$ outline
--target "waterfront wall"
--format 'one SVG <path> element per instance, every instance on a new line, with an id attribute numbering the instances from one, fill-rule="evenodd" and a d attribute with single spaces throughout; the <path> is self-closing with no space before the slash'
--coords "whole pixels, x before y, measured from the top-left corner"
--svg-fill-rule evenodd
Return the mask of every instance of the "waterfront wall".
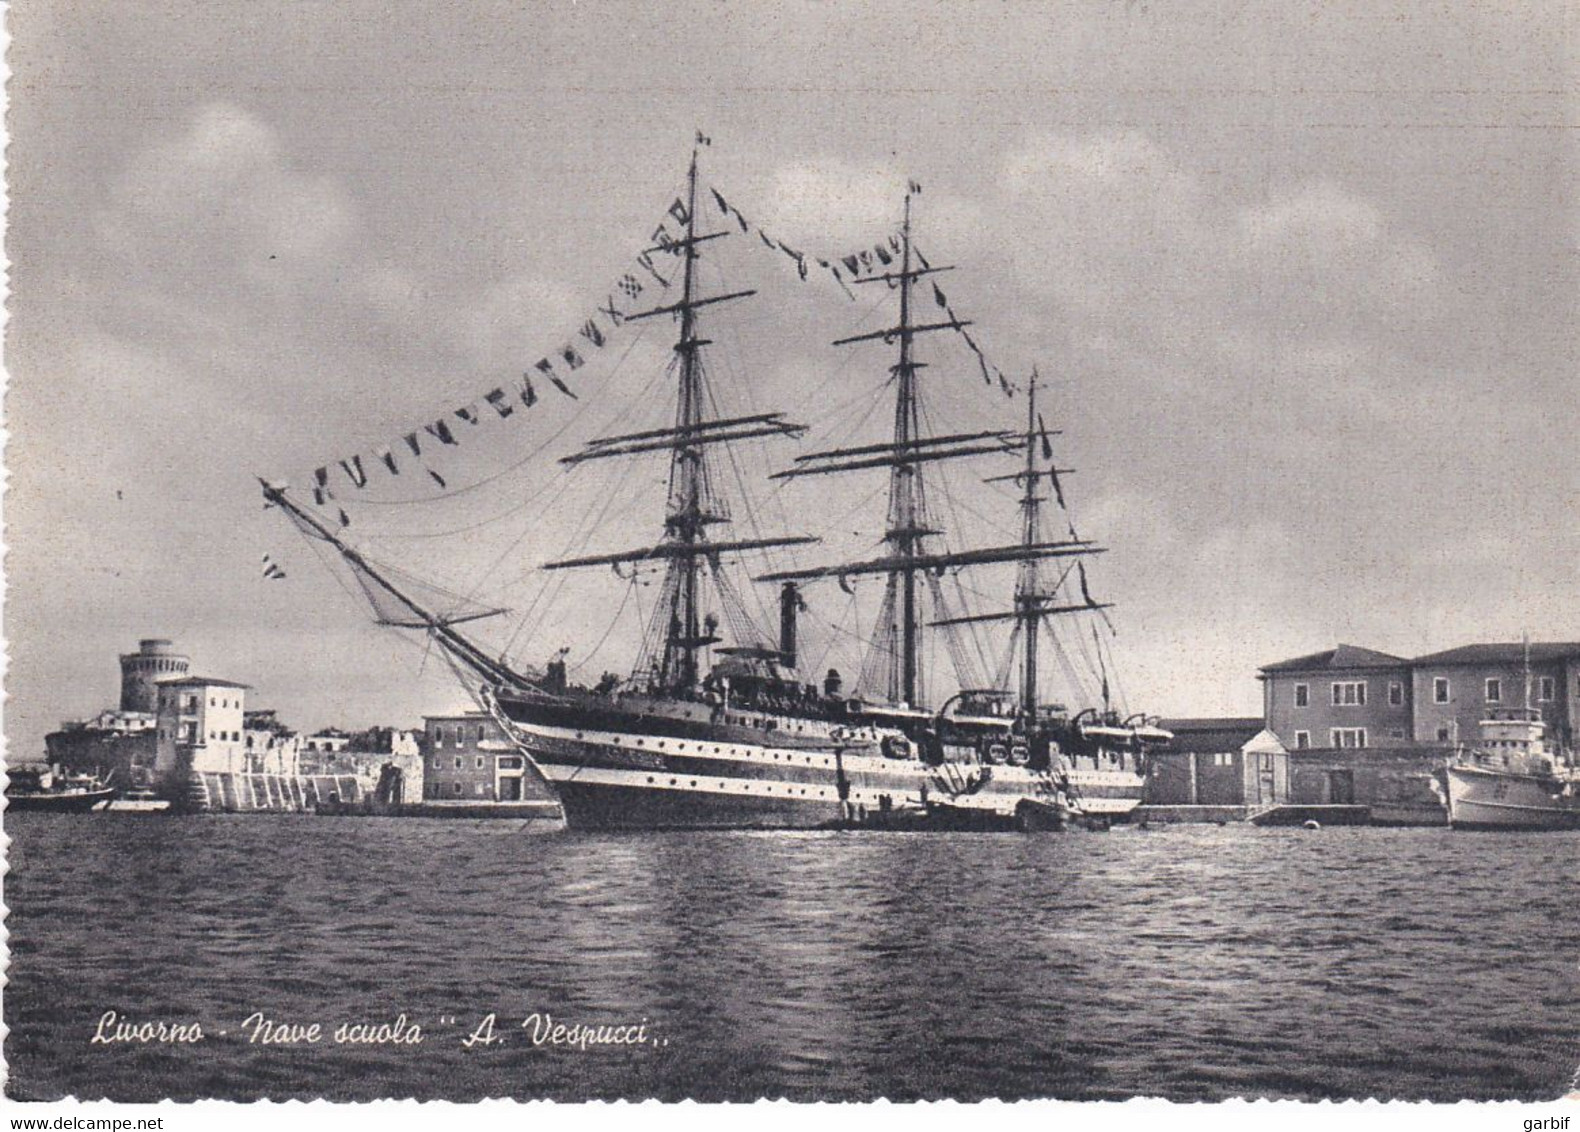
<path id="1" fill-rule="evenodd" d="M 230 772 L 193 771 L 189 785 L 186 808 L 195 812 L 240 813 L 263 812 L 312 812 L 320 801 L 358 802 L 364 797 L 365 785 L 355 776 L 254 774 Z"/>
<path id="2" fill-rule="evenodd" d="M 1290 803 L 1297 805 L 1363 805 L 1371 808 L 1373 822 L 1408 824 L 1440 824 L 1447 821 L 1444 800 L 1436 776 L 1451 754 L 1450 748 L 1417 746 L 1405 748 L 1319 749 L 1290 752 L 1291 778 Z"/>

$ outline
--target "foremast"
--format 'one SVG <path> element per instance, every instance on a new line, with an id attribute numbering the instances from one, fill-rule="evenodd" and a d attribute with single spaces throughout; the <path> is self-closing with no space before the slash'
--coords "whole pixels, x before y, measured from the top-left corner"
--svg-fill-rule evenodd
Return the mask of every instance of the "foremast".
<path id="1" fill-rule="evenodd" d="M 670 694 L 690 694 L 699 686 L 701 650 L 722 640 L 716 634 L 717 620 L 704 614 L 701 586 L 703 568 L 711 569 L 726 605 L 733 597 L 719 573 L 719 558 L 725 553 L 815 542 L 811 537 L 785 537 L 717 542 L 709 539 L 709 527 L 730 522 L 730 514 L 714 487 L 707 454 L 712 446 L 753 437 L 800 434 L 805 427 L 785 421 L 779 412 L 727 419 L 710 418 L 701 350 L 711 342 L 699 334 L 698 310 L 705 306 L 750 297 L 754 289 L 700 297 L 696 280 L 700 244 L 730 235 L 728 231 L 697 232 L 698 153 L 694 148 L 688 173 L 683 236 L 649 250 L 675 255 L 681 260 L 681 297 L 678 302 L 625 316 L 628 322 L 666 315 L 678 317 L 678 336 L 673 349 L 678 384 L 674 427 L 595 439 L 580 452 L 560 461 L 567 464 L 660 451 L 669 451 L 668 495 L 662 540 L 656 546 L 548 563 L 545 569 L 664 561 L 666 576 L 650 630 L 654 690 Z"/>

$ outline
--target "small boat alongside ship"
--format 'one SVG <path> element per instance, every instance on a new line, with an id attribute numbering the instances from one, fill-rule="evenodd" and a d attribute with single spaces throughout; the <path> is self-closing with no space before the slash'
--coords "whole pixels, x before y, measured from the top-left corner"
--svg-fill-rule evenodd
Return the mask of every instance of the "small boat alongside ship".
<path id="1" fill-rule="evenodd" d="M 1551 830 L 1580 830 L 1580 773 L 1546 745 L 1546 725 L 1538 709 L 1528 707 L 1493 710 L 1480 724 L 1480 743 L 1458 755 L 1442 769 L 1450 825 L 1457 829 L 1546 831 Z"/>
<path id="2" fill-rule="evenodd" d="M 47 766 L 9 768 L 5 794 L 7 810 L 18 812 L 86 813 L 107 807 L 117 791 L 93 774 L 69 773 Z"/>

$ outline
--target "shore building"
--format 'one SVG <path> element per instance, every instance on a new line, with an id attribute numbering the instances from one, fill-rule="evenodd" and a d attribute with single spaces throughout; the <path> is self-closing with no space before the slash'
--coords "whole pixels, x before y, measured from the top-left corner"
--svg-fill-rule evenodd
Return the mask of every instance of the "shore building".
<path id="1" fill-rule="evenodd" d="M 477 712 L 424 717 L 422 796 L 425 801 L 508 802 L 554 799 L 553 790 L 541 779 L 489 715 Z"/>

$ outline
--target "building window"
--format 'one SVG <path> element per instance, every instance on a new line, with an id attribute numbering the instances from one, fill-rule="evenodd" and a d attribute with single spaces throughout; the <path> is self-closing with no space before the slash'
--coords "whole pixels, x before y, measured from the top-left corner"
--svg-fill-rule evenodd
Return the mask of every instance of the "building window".
<path id="1" fill-rule="evenodd" d="M 1390 682 L 1389 687 L 1389 704 L 1396 707 L 1404 705 L 1404 695 L 1403 684 L 1399 682 Z"/>
<path id="2" fill-rule="evenodd" d="M 475 770 L 484 770 L 484 757 L 480 755 L 475 758 Z"/>
<path id="3" fill-rule="evenodd" d="M 1487 702 L 1492 703 L 1501 702 L 1501 680 L 1498 678 L 1488 678 L 1485 682 L 1485 698 Z"/>
<path id="4" fill-rule="evenodd" d="M 1390 737 L 1394 739 L 1401 740 L 1405 739 L 1405 733 L 1403 729 L 1394 728 L 1390 730 Z"/>
<path id="5" fill-rule="evenodd" d="M 1556 680 L 1552 677 L 1545 676 L 1540 678 L 1538 696 L 1539 701 L 1549 702 L 1555 699 L 1556 693 Z"/>
<path id="6" fill-rule="evenodd" d="M 1309 685 L 1302 683 L 1298 683 L 1294 685 L 1294 707 L 1301 708 L 1309 706 Z"/>
<path id="7" fill-rule="evenodd" d="M 463 767 L 463 758 L 457 755 L 454 760 L 454 765 L 456 770 L 461 770 Z"/>
<path id="8" fill-rule="evenodd" d="M 454 796 L 460 796 L 462 792 L 462 785 L 459 781 L 452 784 L 452 792 Z"/>
<path id="9" fill-rule="evenodd" d="M 486 736 L 485 729 L 485 725 L 479 724 L 477 728 L 477 741 L 480 743 L 485 741 Z"/>
<path id="10" fill-rule="evenodd" d="M 482 783 L 476 783 L 476 794 L 481 797 L 486 797 L 488 792 L 488 788 L 486 784 Z"/>
<path id="11" fill-rule="evenodd" d="M 1450 684 L 1448 678 L 1435 678 L 1433 682 L 1433 695 L 1434 703 L 1441 704 L 1446 704 L 1450 702 Z"/>
<path id="12" fill-rule="evenodd" d="M 1447 727 L 1438 727 L 1436 735 L 1438 743 L 1448 743 L 1450 740 L 1450 729 Z"/>
<path id="13" fill-rule="evenodd" d="M 442 761 L 439 757 L 435 756 L 432 761 L 432 769 L 436 771 L 440 770 L 442 766 Z"/>
<path id="14" fill-rule="evenodd" d="M 1295 745 L 1297 749 L 1309 749 L 1310 745 L 1310 735 L 1309 731 L 1300 730 L 1295 732 Z"/>
<path id="15" fill-rule="evenodd" d="M 1331 730 L 1331 746 L 1335 748 L 1366 748 L 1366 731 L 1362 728 L 1336 728 Z"/>
<path id="16" fill-rule="evenodd" d="M 1337 706 L 1363 706 L 1366 702 L 1366 682 L 1334 682 L 1332 686 L 1332 703 Z"/>

